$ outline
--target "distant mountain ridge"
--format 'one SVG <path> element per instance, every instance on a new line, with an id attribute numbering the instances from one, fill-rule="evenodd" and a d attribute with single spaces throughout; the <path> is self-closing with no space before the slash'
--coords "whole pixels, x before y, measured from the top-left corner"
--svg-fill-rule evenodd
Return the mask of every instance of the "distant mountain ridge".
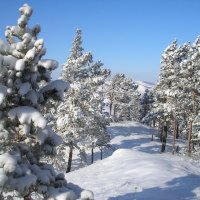
<path id="1" fill-rule="evenodd" d="M 135 81 L 138 85 L 138 89 L 137 90 L 142 96 L 144 94 L 146 89 L 151 90 L 155 85 L 155 84 L 150 82 L 144 81 L 138 80 L 140 81 Z"/>

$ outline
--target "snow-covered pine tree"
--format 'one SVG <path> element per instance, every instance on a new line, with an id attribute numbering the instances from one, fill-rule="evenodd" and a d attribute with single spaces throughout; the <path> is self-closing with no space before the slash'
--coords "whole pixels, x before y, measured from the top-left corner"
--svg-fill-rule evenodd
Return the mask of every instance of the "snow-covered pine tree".
<path id="1" fill-rule="evenodd" d="M 40 163 L 40 158 L 46 156 L 44 155 L 53 153 L 55 147 L 61 143 L 61 138 L 53 132 L 47 124 L 45 119 L 37 109 L 40 102 L 47 92 L 52 92 L 52 88 L 60 92 L 65 90 L 67 85 L 63 84 L 60 89 L 53 82 L 40 91 L 39 90 L 41 80 L 50 81 L 50 72 L 57 67 L 57 62 L 53 60 L 42 60 L 41 58 L 46 52 L 43 39 L 37 39 L 37 35 L 40 31 L 40 26 L 37 25 L 31 29 L 27 25 L 33 9 L 27 4 L 25 4 L 19 9 L 21 16 L 18 20 L 18 26 L 8 26 L 5 33 L 7 40 L 7 44 L 0 39 L 0 61 L 1 71 L 0 75 L 1 107 L 1 141 L 0 154 L 1 188 L 1 195 L 5 198 L 10 195 L 15 198 L 27 198 L 33 195 L 37 198 L 46 198 L 50 196 L 54 196 L 55 192 L 59 193 L 59 183 L 63 188 L 63 192 L 69 190 L 64 188 L 66 184 L 63 176 L 56 177 L 56 174 L 51 166 L 44 163 Z"/>
<path id="2" fill-rule="evenodd" d="M 56 146 L 60 144 L 62 140 L 47 124 L 47 122 L 40 112 L 39 107 L 40 103 L 45 101 L 51 93 L 62 99 L 62 94 L 68 86 L 65 82 L 61 80 L 52 82 L 41 88 L 42 82 L 49 82 L 51 71 L 57 67 L 58 63 L 53 60 L 46 60 L 42 58 L 46 51 L 44 47 L 44 43 L 43 39 L 38 39 L 37 36 L 40 31 L 40 26 L 36 25 L 31 30 L 28 25 L 28 22 L 32 13 L 32 9 L 28 4 L 24 4 L 19 10 L 21 14 L 17 26 L 7 26 L 5 33 L 7 39 L 7 43 L 0 40 L 0 65 L 1 69 L 0 74 L 0 131 L 0 181 L 1 195 L 0 199 L 59 199 L 59 195 L 66 199 L 75 199 L 75 194 L 67 188 L 67 184 L 63 174 L 56 175 L 55 171 L 51 165 L 41 162 L 41 158 L 53 153 Z"/>
<path id="3" fill-rule="evenodd" d="M 180 68 L 179 75 L 180 79 L 179 83 L 180 93 L 180 97 L 182 114 L 186 119 L 185 128 L 186 126 L 186 135 L 188 139 L 188 152 L 190 155 L 191 151 L 191 141 L 193 138 L 192 129 L 193 123 L 199 111 L 199 102 L 200 98 L 199 91 L 200 80 L 199 78 L 200 70 L 200 66 L 199 45 L 199 41 L 198 38 L 194 44 L 190 44 L 183 45 L 184 53 L 185 53 L 180 63 Z"/>
<path id="4" fill-rule="evenodd" d="M 70 82 L 70 88 L 65 95 L 63 103 L 59 105 L 58 110 L 57 130 L 59 131 L 65 142 L 70 148 L 68 159 L 68 165 L 67 172 L 71 171 L 71 166 L 73 151 L 74 147 L 80 150 L 83 148 L 91 147 L 92 148 L 98 145 L 102 146 L 107 144 L 110 139 L 106 129 L 106 125 L 108 125 L 108 121 L 104 117 L 101 112 L 102 99 L 100 93 L 100 86 L 104 83 L 105 79 L 109 76 L 110 72 L 109 70 L 102 69 L 102 62 L 93 63 L 92 54 L 84 52 L 81 46 L 82 43 L 81 38 L 81 30 L 77 30 L 75 38 L 71 52 L 71 54 L 63 66 L 61 75 L 61 79 L 65 80 Z"/>
<path id="5" fill-rule="evenodd" d="M 138 86 L 137 85 L 132 79 L 126 78 L 124 74 L 117 74 L 107 83 L 106 90 L 106 97 L 107 95 L 110 102 L 110 115 L 113 119 L 114 120 L 132 120 L 130 119 L 136 117 L 137 114 L 138 118 L 139 116 L 140 115 L 135 113 L 135 116 L 132 115 L 134 109 L 139 111 L 140 110 L 136 108 L 139 104 L 139 98 L 137 98 L 139 95 L 136 90 Z"/>
<path id="6" fill-rule="evenodd" d="M 97 147 L 100 149 L 101 153 L 101 160 L 102 158 L 102 153 L 103 149 L 109 147 L 110 136 L 107 131 L 107 126 L 109 125 L 109 121 L 103 114 L 102 110 L 103 106 L 104 96 L 103 86 L 106 80 L 110 75 L 110 70 L 101 68 L 103 67 L 103 62 L 99 61 L 91 65 L 89 72 L 89 79 L 87 80 L 89 85 L 90 85 L 91 95 L 91 99 L 90 104 L 92 107 L 94 111 L 92 114 L 94 118 L 93 122 L 91 122 L 92 128 L 90 127 L 91 131 L 87 131 L 92 133 L 96 136 L 92 139 L 92 151 L 93 153 L 93 148 Z"/>
<path id="7" fill-rule="evenodd" d="M 196 93 L 194 97 L 195 102 L 194 103 L 195 112 L 197 112 L 198 113 L 196 117 L 194 119 L 192 129 L 192 136 L 191 141 L 193 144 L 193 146 L 197 145 L 198 147 L 200 143 L 200 111 L 199 103 L 200 99 L 200 90 L 198 86 L 196 86 Z M 200 60 L 199 54 L 200 48 L 200 35 L 196 40 L 193 45 L 194 50 L 193 59 L 195 59 L 196 67 L 200 70 Z M 198 70 L 196 78 L 198 78 L 200 75 L 200 71 L 199 71 Z M 198 149 L 198 153 L 200 151 L 199 147 Z"/>
<path id="8" fill-rule="evenodd" d="M 153 96 L 152 91 L 151 91 L 147 89 L 146 89 L 144 94 L 142 96 L 140 100 L 141 107 L 140 112 L 140 121 L 144 122 L 143 121 L 143 117 L 144 119 L 148 114 L 150 112 L 153 101 Z M 146 124 L 150 125 L 149 123 Z"/>
<path id="9" fill-rule="evenodd" d="M 176 78 L 175 69 L 176 65 L 174 63 L 175 59 L 175 55 L 177 48 L 177 41 L 175 40 L 167 47 L 162 55 L 161 64 L 161 68 L 159 77 L 159 81 L 153 91 L 153 102 L 150 113 L 142 120 L 145 122 L 150 123 L 150 121 L 155 121 L 160 130 L 160 136 L 162 143 L 162 147 L 161 151 L 164 152 L 166 144 L 167 134 L 172 124 L 172 119 L 174 116 L 174 94 L 176 90 Z"/>
<path id="10" fill-rule="evenodd" d="M 175 150 L 175 140 L 179 134 L 185 135 L 188 140 L 188 152 L 191 153 L 191 141 L 193 140 L 192 129 L 194 119 L 195 121 L 194 127 L 197 123 L 196 117 L 199 111 L 199 83 L 200 85 L 199 76 L 200 65 L 199 48 L 199 42 L 198 38 L 195 43 L 191 45 L 190 43 L 182 45 L 178 48 L 176 40 L 166 49 L 162 56 L 161 67 L 160 79 L 157 85 L 154 90 L 154 95 L 155 101 L 152 108 L 153 108 L 151 112 L 146 118 L 152 119 L 152 118 L 156 119 L 161 124 L 167 122 L 168 130 L 173 130 L 173 153 Z M 163 129 L 164 130 L 162 125 L 161 133 Z M 164 135 L 164 142 L 166 139 Z"/>
<path id="11" fill-rule="evenodd" d="M 140 101 L 141 95 L 138 91 L 134 89 L 134 92 L 132 89 L 130 94 L 132 94 L 131 100 L 128 105 L 128 109 L 127 107 L 125 110 L 127 114 L 125 115 L 125 119 L 128 120 L 138 121 L 139 123 L 140 119 L 140 115 L 141 107 Z M 136 87 L 138 87 L 137 84 Z"/>

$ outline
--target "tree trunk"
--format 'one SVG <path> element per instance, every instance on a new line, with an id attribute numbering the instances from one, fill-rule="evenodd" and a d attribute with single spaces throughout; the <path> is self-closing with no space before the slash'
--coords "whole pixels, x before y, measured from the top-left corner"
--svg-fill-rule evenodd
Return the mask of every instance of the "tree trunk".
<path id="1" fill-rule="evenodd" d="M 24 200 L 30 200 L 32 199 L 28 196 L 31 194 L 27 194 L 29 195 L 25 195 L 24 198 L 23 196 Z"/>
<path id="2" fill-rule="evenodd" d="M 151 141 L 153 141 L 153 133 L 152 136 Z"/>
<path id="3" fill-rule="evenodd" d="M 109 109 L 110 113 L 109 113 L 111 117 L 112 113 L 112 110 L 113 104 L 114 103 L 110 102 L 110 111 Z"/>
<path id="4" fill-rule="evenodd" d="M 176 153 L 175 152 L 175 145 L 177 132 L 175 131 L 177 131 L 177 127 L 176 118 L 174 118 L 173 131 L 173 141 L 172 150 L 172 154 Z"/>
<path id="5" fill-rule="evenodd" d="M 191 153 L 191 145 L 192 131 L 192 123 L 194 122 L 190 121 L 189 123 L 189 127 L 188 138 L 188 154 L 190 157 Z"/>
<path id="6" fill-rule="evenodd" d="M 103 111 L 103 83 L 102 85 L 102 89 L 101 96 L 101 101 L 100 112 L 102 115 Z"/>
<path id="7" fill-rule="evenodd" d="M 92 146 L 91 153 L 91 162 L 93 165 L 94 157 L 94 150 Z"/>
<path id="8" fill-rule="evenodd" d="M 166 145 L 167 133 L 167 126 L 166 122 L 164 122 L 162 136 L 162 143 L 161 152 L 165 152 Z"/>
<path id="9" fill-rule="evenodd" d="M 153 118 L 153 127 L 155 127 L 155 120 Z"/>
<path id="10" fill-rule="evenodd" d="M 113 112 L 114 122 L 116 119 L 116 104 L 114 104 L 113 108 Z"/>
<path id="11" fill-rule="evenodd" d="M 73 154 L 73 143 L 70 143 L 70 147 L 68 160 L 68 164 L 66 172 L 67 173 L 71 171 L 72 158 Z"/>
<path id="12" fill-rule="evenodd" d="M 103 150 L 104 149 L 100 148 L 101 154 L 101 161 L 103 158 Z"/>
<path id="13" fill-rule="evenodd" d="M 179 125 L 177 121 L 176 123 L 176 139 L 180 138 L 179 137 Z"/>

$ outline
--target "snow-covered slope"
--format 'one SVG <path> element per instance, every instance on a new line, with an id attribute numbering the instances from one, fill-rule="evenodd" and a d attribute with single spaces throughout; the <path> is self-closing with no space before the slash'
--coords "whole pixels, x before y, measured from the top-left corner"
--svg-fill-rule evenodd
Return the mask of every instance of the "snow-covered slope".
<path id="1" fill-rule="evenodd" d="M 156 84 L 144 81 L 135 81 L 138 85 L 138 89 L 137 89 L 140 94 L 143 95 L 146 89 L 151 90 L 149 89 L 153 89 L 151 88 Z"/>
<path id="2" fill-rule="evenodd" d="M 121 124 L 112 124 L 109 128 L 113 138 L 111 142 L 117 150 L 110 156 L 101 161 L 97 161 L 92 165 L 70 173 L 66 175 L 67 181 L 73 183 L 69 185 L 79 192 L 80 188 L 75 185 L 78 185 L 82 188 L 92 190 L 95 195 L 95 200 L 148 200 L 157 200 L 182 199 L 195 200 L 200 199 L 200 163 L 192 161 L 188 158 L 179 156 L 178 155 L 174 156 L 169 153 L 161 154 L 160 151 L 160 143 L 156 140 L 151 142 L 151 134 L 157 134 L 155 130 L 137 123 L 125 123 Z M 167 150 L 170 150 L 171 146 L 167 146 Z"/>

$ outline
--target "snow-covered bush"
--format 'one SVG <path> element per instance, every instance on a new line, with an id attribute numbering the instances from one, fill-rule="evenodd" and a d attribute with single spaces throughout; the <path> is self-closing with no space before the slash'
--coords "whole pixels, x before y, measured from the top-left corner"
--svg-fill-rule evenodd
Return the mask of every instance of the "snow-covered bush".
<path id="1" fill-rule="evenodd" d="M 67 183 L 63 176 L 56 174 L 52 166 L 40 161 L 47 155 L 55 153 L 55 147 L 62 143 L 62 139 L 51 129 L 46 120 L 40 112 L 39 107 L 41 103 L 45 103 L 46 99 L 52 95 L 61 99 L 63 98 L 63 92 L 67 89 L 69 85 L 60 80 L 49 83 L 51 79 L 51 71 L 57 67 L 58 63 L 54 60 L 43 60 L 42 58 L 45 54 L 44 39 L 38 39 L 37 36 L 40 31 L 40 26 L 36 25 L 31 29 L 27 24 L 32 13 L 32 9 L 28 4 L 24 4 L 19 10 L 21 14 L 17 26 L 7 26 L 5 33 L 7 42 L 0 41 L 0 183 L 1 195 L 5 200 L 8 196 L 14 199 L 75 199 L 75 194 L 67 188 Z"/>

